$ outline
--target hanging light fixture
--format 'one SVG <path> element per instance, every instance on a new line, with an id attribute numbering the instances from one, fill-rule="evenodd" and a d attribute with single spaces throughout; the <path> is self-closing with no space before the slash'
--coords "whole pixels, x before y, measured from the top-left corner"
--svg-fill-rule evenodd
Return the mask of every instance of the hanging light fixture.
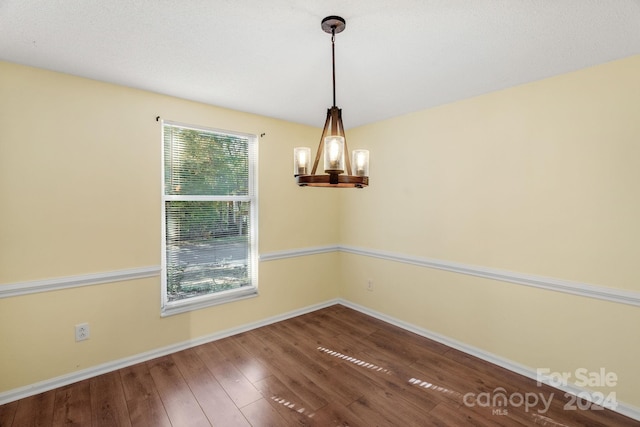
<path id="1" fill-rule="evenodd" d="M 348 151 L 341 114 L 341 110 L 336 105 L 335 72 L 335 35 L 343 31 L 346 24 L 343 18 L 336 16 L 330 16 L 322 19 L 321 26 L 323 30 L 331 35 L 333 83 L 333 106 L 328 110 L 326 119 L 314 162 L 311 169 L 311 150 L 307 147 L 294 147 L 294 175 L 299 186 L 356 188 L 362 188 L 368 186 L 369 180 L 369 150 L 354 150 L 350 159 L 348 155 Z M 316 174 L 320 158 L 323 157 L 325 174 Z"/>

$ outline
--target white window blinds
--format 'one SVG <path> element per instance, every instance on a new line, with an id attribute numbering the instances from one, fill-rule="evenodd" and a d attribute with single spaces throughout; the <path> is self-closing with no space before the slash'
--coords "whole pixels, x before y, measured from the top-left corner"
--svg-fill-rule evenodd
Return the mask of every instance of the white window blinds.
<path id="1" fill-rule="evenodd" d="M 255 291 L 256 216 L 254 162 L 255 137 L 164 123 L 163 128 L 164 149 L 164 230 L 165 238 L 164 263 L 164 305 L 184 303 L 184 300 L 223 297 L 229 299 L 239 294 L 245 295 L 247 290 Z"/>

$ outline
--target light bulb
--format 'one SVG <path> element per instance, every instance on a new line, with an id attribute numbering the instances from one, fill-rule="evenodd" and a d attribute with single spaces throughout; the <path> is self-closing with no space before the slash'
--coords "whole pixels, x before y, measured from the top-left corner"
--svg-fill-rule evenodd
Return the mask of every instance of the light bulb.
<path id="1" fill-rule="evenodd" d="M 326 172 L 336 172 L 340 173 L 344 171 L 344 137 L 340 136 L 329 136 L 324 139 L 325 149 L 324 164 Z"/>
<path id="2" fill-rule="evenodd" d="M 355 171 L 355 176 L 368 176 L 369 172 L 369 150 L 353 150 L 353 164 Z"/>
<path id="3" fill-rule="evenodd" d="M 295 147 L 294 150 L 294 176 L 302 175 L 306 175 L 310 173 L 310 148 L 306 147 Z"/>

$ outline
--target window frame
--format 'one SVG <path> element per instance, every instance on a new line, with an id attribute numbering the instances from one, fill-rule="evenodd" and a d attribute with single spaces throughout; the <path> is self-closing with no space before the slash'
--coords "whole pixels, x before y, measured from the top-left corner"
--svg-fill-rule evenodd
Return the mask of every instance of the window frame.
<path id="1" fill-rule="evenodd" d="M 254 297 L 258 295 L 258 195 L 257 186 L 258 152 L 257 135 L 253 134 L 182 123 L 163 119 L 161 123 L 161 247 L 161 317 L 187 312 L 211 306 Z M 249 202 L 249 218 L 248 237 L 249 243 L 248 266 L 250 285 L 237 288 L 183 299 L 175 301 L 169 301 L 167 291 L 168 280 L 167 275 L 168 267 L 167 252 L 167 232 L 166 203 L 172 201 L 240 201 Z M 167 195 L 165 189 L 165 125 L 198 131 L 213 133 L 248 139 L 248 194 L 240 196 L 206 195 Z"/>

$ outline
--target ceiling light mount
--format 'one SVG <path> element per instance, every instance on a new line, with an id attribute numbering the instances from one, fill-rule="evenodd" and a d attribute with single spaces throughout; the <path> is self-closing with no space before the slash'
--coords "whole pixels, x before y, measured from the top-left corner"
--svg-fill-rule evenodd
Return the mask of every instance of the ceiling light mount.
<path id="1" fill-rule="evenodd" d="M 335 35 L 343 31 L 346 26 L 345 20 L 338 16 L 328 16 L 322 20 L 321 27 L 325 32 L 331 34 L 333 86 L 333 105 L 327 112 L 327 116 L 312 169 L 311 167 L 311 153 L 308 147 L 294 147 L 294 176 L 299 186 L 351 188 L 362 188 L 368 186 L 369 154 L 368 150 L 354 150 L 352 154 L 352 162 L 348 155 L 345 155 L 348 151 L 340 109 L 336 106 L 335 49 Z M 316 174 L 320 156 L 324 157 L 324 174 Z M 355 171 L 352 175 L 352 163 Z"/>
<path id="2" fill-rule="evenodd" d="M 321 23 L 321 27 L 324 32 L 331 34 L 336 34 L 340 33 L 345 30 L 346 25 L 346 21 L 342 17 L 336 16 L 329 16 L 324 18 Z"/>

